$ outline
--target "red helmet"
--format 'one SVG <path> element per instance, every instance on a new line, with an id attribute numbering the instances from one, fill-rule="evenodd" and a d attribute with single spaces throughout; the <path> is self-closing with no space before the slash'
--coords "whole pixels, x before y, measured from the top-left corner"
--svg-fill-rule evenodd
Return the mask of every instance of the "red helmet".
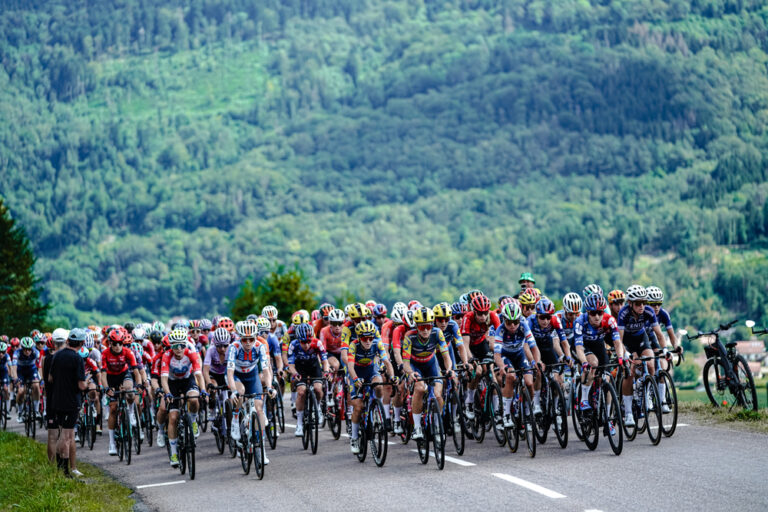
<path id="1" fill-rule="evenodd" d="M 217 327 L 224 328 L 230 332 L 234 332 L 234 322 L 228 317 L 224 317 L 219 320 Z"/>
<path id="2" fill-rule="evenodd" d="M 11 346 L 15 348 L 19 346 L 20 344 L 20 339 L 16 337 L 12 338 L 11 337 L 10 344 Z"/>
<path id="3" fill-rule="evenodd" d="M 472 299 L 471 303 L 472 309 L 476 312 L 489 312 L 491 305 L 490 299 L 486 296 L 482 294 L 478 294 Z"/>
<path id="4" fill-rule="evenodd" d="M 46 347 L 50 350 L 55 350 L 55 347 L 52 336 L 46 336 Z"/>
<path id="5" fill-rule="evenodd" d="M 319 310 L 313 310 L 311 314 L 311 321 L 314 322 L 318 320 L 321 317 L 320 312 Z"/>
<path id="6" fill-rule="evenodd" d="M 166 334 L 162 339 L 162 344 L 163 348 L 168 349 L 170 348 L 170 341 L 168 335 Z"/>
<path id="7" fill-rule="evenodd" d="M 108 339 L 110 343 L 110 344 L 114 342 L 124 343 L 124 339 L 125 337 L 122 330 L 116 329 L 114 329 L 109 332 Z"/>

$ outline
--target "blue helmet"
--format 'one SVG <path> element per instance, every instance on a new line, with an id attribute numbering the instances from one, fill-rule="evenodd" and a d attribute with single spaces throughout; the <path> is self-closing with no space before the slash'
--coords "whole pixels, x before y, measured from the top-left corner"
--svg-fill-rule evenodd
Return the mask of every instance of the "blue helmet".
<path id="1" fill-rule="evenodd" d="M 588 311 L 593 311 L 597 310 L 602 311 L 607 307 L 607 303 L 605 299 L 602 294 L 594 293 L 586 298 L 584 302 L 585 309 Z"/>
<path id="2" fill-rule="evenodd" d="M 464 309 L 461 303 L 459 302 L 454 302 L 451 306 L 451 311 L 452 315 L 461 315 L 464 313 Z"/>
<path id="3" fill-rule="evenodd" d="M 312 327 L 308 323 L 297 324 L 294 330 L 295 338 L 301 341 L 307 341 L 311 340 L 314 334 Z"/>
<path id="4" fill-rule="evenodd" d="M 554 304 L 552 302 L 549 298 L 543 295 L 536 304 L 535 309 L 536 307 L 536 313 L 540 315 L 553 315 L 555 312 Z"/>

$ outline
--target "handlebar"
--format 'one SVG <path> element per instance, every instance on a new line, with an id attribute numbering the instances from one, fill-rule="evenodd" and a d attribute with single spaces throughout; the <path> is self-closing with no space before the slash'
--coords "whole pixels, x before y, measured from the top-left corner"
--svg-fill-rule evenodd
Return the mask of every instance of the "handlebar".
<path id="1" fill-rule="evenodd" d="M 759 329 L 755 330 L 754 327 L 751 330 L 753 335 L 759 335 L 768 334 L 768 329 Z"/>
<path id="2" fill-rule="evenodd" d="M 734 325 L 735 325 L 738 320 L 734 320 L 726 324 L 720 324 L 718 328 L 712 331 L 707 332 L 703 332 L 699 331 L 696 335 L 692 336 L 688 333 L 686 336 L 688 340 L 694 340 L 699 338 L 703 336 L 718 336 L 721 331 L 725 331 L 730 329 Z"/>

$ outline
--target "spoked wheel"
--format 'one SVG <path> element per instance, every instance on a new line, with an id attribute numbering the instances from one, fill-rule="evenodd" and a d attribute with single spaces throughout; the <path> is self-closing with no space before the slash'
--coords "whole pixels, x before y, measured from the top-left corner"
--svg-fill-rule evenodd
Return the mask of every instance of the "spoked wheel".
<path id="1" fill-rule="evenodd" d="M 490 405 L 490 419 L 495 438 L 498 444 L 502 447 L 506 442 L 506 437 L 504 433 L 503 422 L 503 404 L 501 392 L 499 385 L 494 382 L 488 388 L 488 395 L 487 399 Z"/>
<path id="2" fill-rule="evenodd" d="M 275 402 L 273 399 L 267 398 L 267 424 L 265 430 L 265 434 L 270 447 L 273 451 L 276 447 L 278 429 Z"/>
<path id="3" fill-rule="evenodd" d="M 207 400 L 201 400 L 199 413 L 198 417 L 199 427 L 203 432 L 207 432 L 208 425 L 209 421 L 208 412 L 208 405 Z"/>
<path id="4" fill-rule="evenodd" d="M 334 439 L 337 440 L 340 438 L 341 432 L 341 419 L 340 412 L 338 404 L 334 403 L 333 405 L 328 408 L 328 423 L 330 431 Z"/>
<path id="5" fill-rule="evenodd" d="M 244 429 L 241 421 L 241 437 L 238 449 L 240 455 L 241 467 L 247 476 L 250 472 L 252 457 L 250 439 L 250 433 L 248 429 Z"/>
<path id="6" fill-rule="evenodd" d="M 369 428 L 368 421 L 370 421 L 370 416 L 369 416 L 361 421 L 358 432 L 358 439 L 359 451 L 356 456 L 359 462 L 364 462 L 367 456 Z"/>
<path id="7" fill-rule="evenodd" d="M 89 404 L 87 413 L 91 419 L 89 420 L 86 433 L 88 445 L 89 450 L 93 450 L 95 442 L 96 436 L 96 427 L 95 408 L 93 404 Z"/>
<path id="8" fill-rule="evenodd" d="M 191 418 L 187 417 L 185 424 L 186 433 L 185 436 L 185 442 L 186 446 L 185 451 L 188 472 L 191 480 L 194 480 L 196 468 L 195 451 L 195 440 Z"/>
<path id="9" fill-rule="evenodd" d="M 551 411 L 549 410 L 550 404 L 549 390 L 547 388 L 547 380 L 542 383 L 540 398 L 542 413 L 538 415 L 534 415 L 535 434 L 538 442 L 544 444 L 547 438 L 550 425 L 550 418 L 549 414 Z"/>
<path id="10" fill-rule="evenodd" d="M 265 466 L 264 460 L 265 458 L 265 452 L 264 442 L 262 436 L 260 420 L 258 413 L 254 411 L 251 415 L 251 419 L 250 424 L 251 430 L 249 438 L 256 474 L 259 480 L 263 479 Z"/>
<path id="11" fill-rule="evenodd" d="M 753 376 L 747 362 L 743 356 L 738 355 L 734 363 L 734 370 L 738 377 L 742 392 L 742 405 L 747 410 L 758 411 L 758 401 Z"/>
<path id="12" fill-rule="evenodd" d="M 638 433 L 638 426 L 640 411 L 638 410 L 633 395 L 632 404 L 632 409 L 628 412 L 624 406 L 623 393 L 623 383 L 627 376 L 623 370 L 621 371 L 616 390 L 617 389 L 621 394 L 622 392 L 620 409 L 622 413 L 622 427 L 627 441 L 633 441 Z M 627 425 L 624 419 L 628 413 L 631 413 L 635 422 L 635 425 Z"/>
<path id="13" fill-rule="evenodd" d="M 80 448 L 84 447 L 86 439 L 86 431 L 87 431 L 85 414 L 81 413 L 78 422 L 77 427 L 77 431 L 79 439 Z"/>
<path id="14" fill-rule="evenodd" d="M 283 395 L 282 390 L 278 390 L 278 395 L 276 399 L 276 409 L 278 425 L 281 433 L 285 433 L 285 419 L 284 412 Z"/>
<path id="15" fill-rule="evenodd" d="M 446 437 L 441 414 L 438 409 L 436 401 L 433 400 L 430 405 L 429 412 L 431 420 L 430 431 L 430 436 L 432 439 L 435 458 L 438 469 L 443 470 L 445 463 L 445 449 Z M 503 428 L 500 433 L 503 435 Z"/>
<path id="16" fill-rule="evenodd" d="M 661 396 L 662 402 L 670 408 L 669 413 L 662 412 L 662 432 L 665 437 L 671 437 L 675 432 L 678 419 L 678 407 L 676 389 L 674 382 L 670 374 L 666 370 L 661 370 L 658 375 L 659 382 L 665 385 L 665 391 L 664 396 Z"/>
<path id="17" fill-rule="evenodd" d="M 422 430 L 424 437 L 416 440 L 417 446 L 417 450 L 421 464 L 427 464 L 429 457 L 429 441 L 426 430 L 422 424 Z"/>
<path id="18" fill-rule="evenodd" d="M 525 438 L 529 455 L 531 458 L 535 457 L 536 453 L 535 419 L 534 418 L 531 398 L 526 387 L 521 387 L 522 393 L 522 401 L 520 413 L 521 418 L 520 427 L 520 432 Z"/>
<path id="19" fill-rule="evenodd" d="M 444 406 L 448 408 L 448 420 L 450 423 L 450 430 L 455 450 L 458 455 L 463 455 L 465 446 L 464 421 L 461 411 L 461 406 L 458 394 L 454 388 L 450 394 L 447 401 Z"/>
<path id="20" fill-rule="evenodd" d="M 178 430 L 177 447 L 177 455 L 179 463 L 179 470 L 182 475 L 186 474 L 187 466 L 187 461 L 186 452 L 187 448 L 186 437 L 186 427 L 184 423 L 184 420 L 180 418 L 177 426 Z"/>
<path id="21" fill-rule="evenodd" d="M 225 437 L 226 428 L 225 423 L 225 418 L 221 415 L 221 411 L 217 409 L 217 415 L 212 422 L 212 428 L 214 435 L 217 449 L 220 455 L 224 453 L 225 443 L 226 440 Z"/>
<path id="22" fill-rule="evenodd" d="M 560 386 L 556 381 L 552 381 L 550 389 L 551 393 L 551 397 L 548 405 L 552 419 L 553 417 L 552 427 L 561 448 L 566 448 L 568 441 L 568 432 L 567 411 L 565 399 L 563 392 Z"/>
<path id="23" fill-rule="evenodd" d="M 135 452 L 138 456 L 141 452 L 141 443 L 142 445 L 141 436 L 141 427 L 137 425 L 136 427 L 132 427 L 132 438 L 135 440 L 134 443 Z M 138 416 L 137 419 L 138 421 Z"/>
<path id="24" fill-rule="evenodd" d="M 476 442 L 482 443 L 485 437 L 485 422 L 483 410 L 483 398 L 480 387 L 475 391 L 473 406 L 475 418 L 469 421 L 470 431 Z"/>
<path id="25" fill-rule="evenodd" d="M 510 406 L 510 410 L 504 412 L 510 415 L 512 420 L 512 426 L 508 427 L 505 427 L 505 435 L 507 439 L 507 444 L 511 453 L 516 453 L 519 446 L 520 437 L 519 433 L 521 428 L 520 423 L 521 417 L 519 409 L 521 405 L 520 400 L 513 400 Z"/>
<path id="26" fill-rule="evenodd" d="M 400 420 L 403 431 L 399 436 L 402 444 L 407 444 L 411 437 L 413 428 L 412 417 L 408 410 L 408 408 L 404 405 L 401 409 L 400 416 Z"/>
<path id="27" fill-rule="evenodd" d="M 309 433 L 309 441 L 312 455 L 317 454 L 318 444 L 318 435 L 320 419 L 317 416 L 317 401 L 313 389 L 309 389 L 308 393 L 310 397 L 309 408 L 305 410 L 305 419 L 308 415 L 309 420 L 308 425 L 310 430 Z"/>
<path id="28" fill-rule="evenodd" d="M 656 381 L 649 376 L 643 381 L 643 391 L 642 406 L 645 410 L 645 420 L 650 441 L 654 445 L 658 445 L 662 436 L 662 424 L 661 401 L 658 392 Z"/>
<path id="29" fill-rule="evenodd" d="M 6 410 L 7 406 L 7 403 L 4 397 L 0 393 L 0 429 L 6 430 L 7 426 L 7 417 L 8 411 Z"/>
<path id="30" fill-rule="evenodd" d="M 144 418 L 143 420 L 145 431 L 146 440 L 149 447 L 153 446 L 153 426 L 155 422 L 153 417 L 151 405 L 147 403 L 144 408 Z"/>
<path id="31" fill-rule="evenodd" d="M 372 455 L 377 466 L 382 467 L 386 461 L 388 446 L 388 433 L 385 426 L 383 405 L 380 401 L 376 400 L 370 413 L 368 427 L 371 432 L 370 445 Z"/>
<path id="32" fill-rule="evenodd" d="M 706 361 L 703 370 L 703 382 L 706 393 L 711 403 L 716 407 L 724 406 L 729 407 L 739 402 L 738 390 L 736 395 L 730 386 L 727 385 L 727 373 L 723 360 L 719 358 L 715 359 L 713 358 Z"/>
<path id="33" fill-rule="evenodd" d="M 580 441 L 584 441 L 584 438 L 582 430 L 582 415 L 579 404 L 579 399 L 581 392 L 581 384 L 580 379 L 574 377 L 571 387 L 571 406 L 570 413 L 575 434 Z"/>
<path id="34" fill-rule="evenodd" d="M 617 395 L 615 390 L 610 382 L 604 382 L 602 387 L 604 396 L 601 407 L 601 412 L 604 425 L 604 432 L 615 455 L 620 455 L 623 447 L 623 430 L 621 426 L 621 410 Z"/>
<path id="35" fill-rule="evenodd" d="M 222 435 L 226 434 L 227 443 L 229 450 L 230 458 L 235 458 L 239 453 L 236 441 L 232 438 L 231 434 L 228 430 L 227 425 L 227 418 L 233 418 L 232 411 L 231 403 L 228 399 L 225 403 L 225 416 L 223 417 L 221 422 L 223 431 L 221 433 Z"/>
<path id="36" fill-rule="evenodd" d="M 122 435 L 123 449 L 125 456 L 126 464 L 130 465 L 132 457 L 132 428 L 127 414 L 123 414 L 123 420 Z"/>

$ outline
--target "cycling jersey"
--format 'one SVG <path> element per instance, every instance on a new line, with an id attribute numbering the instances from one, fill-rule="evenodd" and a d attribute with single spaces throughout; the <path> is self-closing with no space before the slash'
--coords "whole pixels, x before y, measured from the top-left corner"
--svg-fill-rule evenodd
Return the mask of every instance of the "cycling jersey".
<path id="1" fill-rule="evenodd" d="M 347 360 L 349 364 L 353 364 L 357 367 L 369 367 L 373 365 L 377 355 L 380 361 L 386 361 L 388 358 L 385 347 L 380 338 L 375 338 L 368 349 L 363 348 L 361 340 L 355 340 L 349 347 L 349 351 Z"/>
<path id="2" fill-rule="evenodd" d="M 662 325 L 664 329 L 668 331 L 674 329 L 673 325 L 671 321 L 671 318 L 667 310 L 663 308 L 660 308 L 659 312 L 656 316 L 658 322 L 661 327 Z"/>
<path id="3" fill-rule="evenodd" d="M 102 351 L 95 347 L 90 351 L 88 358 L 92 360 L 96 363 L 99 368 L 101 368 L 101 352 Z"/>
<path id="4" fill-rule="evenodd" d="M 14 351 L 11 366 L 15 366 L 21 369 L 37 369 L 38 365 L 38 360 L 40 357 L 40 352 L 36 348 L 32 348 L 30 354 L 26 355 L 22 351 L 26 349 L 20 348 Z"/>
<path id="5" fill-rule="evenodd" d="M 224 356 L 220 357 L 217 348 L 213 348 L 206 352 L 205 359 L 203 365 L 205 366 L 209 366 L 209 374 L 216 374 L 221 375 L 226 373 L 227 365 L 226 357 L 227 355 L 226 350 Z"/>
<path id="6" fill-rule="evenodd" d="M 550 321 L 550 325 L 546 328 L 542 327 L 538 320 L 538 316 L 534 315 L 528 319 L 527 323 L 539 349 L 542 350 L 554 350 L 552 342 L 552 337 L 553 333 L 556 333 L 561 343 L 567 341 L 563 330 L 560 324 L 558 317 L 553 315 Z"/>
<path id="7" fill-rule="evenodd" d="M 307 348 L 304 348 L 299 340 L 295 340 L 291 342 L 288 352 L 288 364 L 295 364 L 299 362 L 307 362 L 315 360 L 319 355 L 322 361 L 327 361 L 327 353 L 321 341 L 315 338 L 313 338 L 310 343 L 307 344 Z"/>
<path id="8" fill-rule="evenodd" d="M 392 332 L 391 343 L 391 347 L 394 351 L 394 349 L 401 350 L 402 346 L 402 342 L 405 335 L 409 330 L 407 326 L 403 323 L 395 326 Z"/>
<path id="9" fill-rule="evenodd" d="M 284 322 L 280 320 L 276 320 L 276 324 L 275 329 L 271 331 L 278 339 L 282 339 L 288 330 L 285 323 Z"/>
<path id="10" fill-rule="evenodd" d="M 250 350 L 246 350 L 240 341 L 236 341 L 229 345 L 227 352 L 227 369 L 234 369 L 236 373 L 244 374 L 251 373 L 254 369 L 258 373 L 268 368 L 269 361 L 266 344 L 255 344 Z"/>
<path id="11" fill-rule="evenodd" d="M 172 350 L 167 351 L 163 354 L 161 366 L 161 377 L 168 377 L 169 380 L 174 381 L 189 380 L 192 374 L 201 374 L 202 368 L 199 353 L 188 348 L 184 348 L 181 358 L 177 358 Z"/>
<path id="12" fill-rule="evenodd" d="M 574 322 L 574 342 L 575 346 L 582 346 L 593 343 L 603 343 L 607 334 L 614 342 L 620 340 L 618 327 L 615 319 L 609 313 L 604 313 L 598 328 L 593 327 L 588 320 L 588 313 L 582 313 Z"/>
<path id="13" fill-rule="evenodd" d="M 97 374 L 100 372 L 99 365 L 89 357 L 84 360 L 85 370 L 86 374 L 90 373 L 95 380 Z"/>
<path id="14" fill-rule="evenodd" d="M 445 329 L 443 330 L 443 334 L 447 343 L 454 347 L 463 346 L 463 339 L 460 330 L 459 324 L 451 318 L 447 324 Z"/>
<path id="15" fill-rule="evenodd" d="M 102 353 L 102 370 L 106 371 L 107 375 L 119 375 L 124 373 L 130 369 L 132 370 L 137 369 L 137 362 L 133 353 L 129 348 L 124 346 L 120 352 L 116 354 L 109 348 L 104 349 Z"/>
<path id="16" fill-rule="evenodd" d="M 574 345 L 573 338 L 574 340 L 574 330 L 573 328 L 575 320 L 573 321 L 567 321 L 565 310 L 560 310 L 555 313 L 568 342 L 572 349 Z"/>
<path id="17" fill-rule="evenodd" d="M 398 324 L 395 324 L 392 319 L 386 319 L 382 325 L 380 329 L 382 342 L 387 346 L 391 346 L 391 336 L 394 329 Z"/>
<path id="18" fill-rule="evenodd" d="M 342 349 L 346 349 L 350 347 L 343 344 L 341 334 L 338 336 L 334 336 L 331 332 L 330 326 L 326 326 L 321 330 L 319 338 L 329 354 L 340 355 Z"/>
<path id="19" fill-rule="evenodd" d="M 159 352 L 154 356 L 153 361 L 151 365 L 151 375 L 158 377 L 160 376 L 162 361 L 163 356 L 165 352 Z"/>
<path id="20" fill-rule="evenodd" d="M 625 304 L 619 312 L 617 321 L 619 331 L 624 331 L 625 336 L 636 338 L 642 337 L 644 333 L 652 331 L 653 327 L 658 325 L 658 321 L 654 311 L 651 307 L 646 305 L 641 315 L 637 316 L 633 313 L 632 308 L 629 304 Z"/>
<path id="21" fill-rule="evenodd" d="M 496 329 L 500 324 L 499 316 L 494 312 L 489 312 L 489 323 L 483 324 L 479 324 L 475 319 L 475 311 L 471 311 L 463 317 L 461 327 L 461 334 L 464 336 L 469 336 L 471 346 L 478 345 L 484 341 L 491 328 Z"/>
<path id="22" fill-rule="evenodd" d="M 313 324 L 313 329 L 315 338 L 320 338 L 320 334 L 323 328 L 326 327 L 322 318 L 318 318 Z"/>
<path id="23" fill-rule="evenodd" d="M 142 342 L 142 346 L 144 350 L 144 353 L 148 353 L 152 361 L 153 359 L 154 361 L 155 351 L 154 346 L 150 339 L 144 339 Z"/>
<path id="24" fill-rule="evenodd" d="M 448 354 L 448 347 L 442 331 L 438 327 L 433 327 L 428 338 L 424 340 L 420 338 L 416 330 L 412 330 L 407 333 L 403 339 L 402 348 L 402 356 L 404 360 L 410 360 L 417 363 L 427 363 L 435 357 L 435 350 L 438 349 L 443 354 Z"/>
<path id="25" fill-rule="evenodd" d="M 502 323 L 498 328 L 494 330 L 494 353 L 505 355 L 510 355 L 523 350 L 523 345 L 526 344 L 532 349 L 537 345 L 527 322 L 521 321 L 517 329 L 512 333 Z"/>

